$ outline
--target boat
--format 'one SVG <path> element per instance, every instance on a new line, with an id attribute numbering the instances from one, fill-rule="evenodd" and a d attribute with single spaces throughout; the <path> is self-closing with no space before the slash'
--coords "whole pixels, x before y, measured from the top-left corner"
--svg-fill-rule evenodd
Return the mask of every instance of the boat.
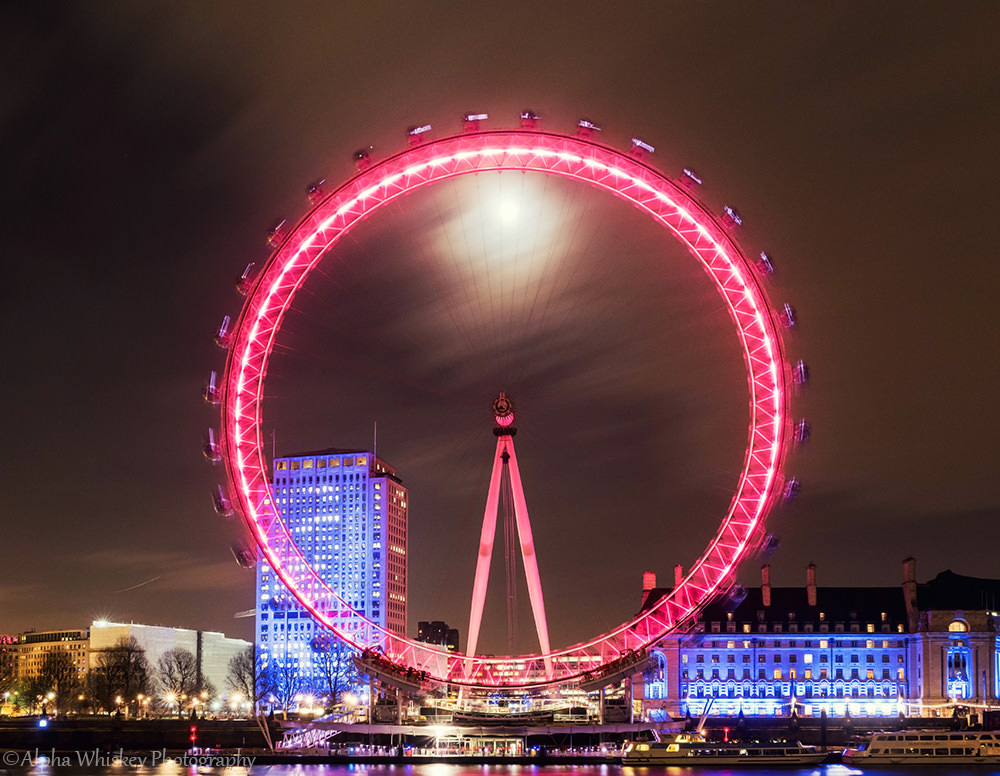
<path id="1" fill-rule="evenodd" d="M 817 765 L 826 759 L 827 754 L 816 747 L 803 745 L 798 742 L 715 742 L 706 740 L 699 732 L 683 732 L 666 737 L 659 741 L 626 741 L 622 751 L 622 765 L 733 765 L 802 766 Z"/>
<path id="2" fill-rule="evenodd" d="M 854 765 L 961 765 L 1000 764 L 1000 732 L 920 730 L 903 730 L 891 732 L 875 732 L 867 743 L 843 750 L 842 758 L 844 763 Z"/>

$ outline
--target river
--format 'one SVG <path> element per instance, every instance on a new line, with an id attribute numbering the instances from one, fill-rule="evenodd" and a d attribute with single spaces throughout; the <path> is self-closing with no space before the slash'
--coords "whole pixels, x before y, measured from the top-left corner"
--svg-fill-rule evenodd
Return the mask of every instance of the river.
<path id="1" fill-rule="evenodd" d="M 565 775 L 594 776 L 731 776 L 742 771 L 758 776 L 777 774 L 784 776 L 896 776 L 908 772 L 916 772 L 923 776 L 1000 776 L 1000 769 L 922 766 L 917 768 L 879 769 L 859 769 L 837 764 L 806 768 L 740 768 L 655 766 L 629 767 L 614 765 L 486 765 L 442 763 L 321 765 L 277 765 L 254 763 L 251 757 L 243 757 L 238 761 L 211 761 L 169 757 L 158 751 L 129 753 L 116 757 L 92 751 L 46 753 L 33 750 L 7 750 L 2 753 L 0 776 L 533 776 L 561 776 Z"/>

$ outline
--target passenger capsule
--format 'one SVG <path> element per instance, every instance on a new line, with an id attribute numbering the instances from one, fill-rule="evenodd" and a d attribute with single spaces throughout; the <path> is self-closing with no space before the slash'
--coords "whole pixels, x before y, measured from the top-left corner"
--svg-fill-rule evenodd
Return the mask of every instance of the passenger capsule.
<path id="1" fill-rule="evenodd" d="M 785 484 L 783 491 L 783 497 L 787 502 L 797 497 L 801 491 L 801 482 L 795 477 L 791 477 Z"/>
<path id="2" fill-rule="evenodd" d="M 246 266 L 244 270 L 236 282 L 236 291 L 242 296 L 246 296 L 252 286 L 256 274 L 254 262 L 250 262 Z"/>
<path id="3" fill-rule="evenodd" d="M 373 163 L 369 152 L 372 148 L 371 146 L 367 149 L 361 149 L 353 153 L 353 158 L 355 166 L 358 171 L 363 171 L 371 167 Z"/>
<path id="4" fill-rule="evenodd" d="M 576 131 L 577 137 L 584 139 L 591 139 L 594 135 L 596 133 L 603 131 L 602 127 L 588 119 L 584 118 L 578 121 Z"/>
<path id="5" fill-rule="evenodd" d="M 727 612 L 734 611 L 743 601 L 747 596 L 747 589 L 741 584 L 737 583 L 731 587 L 725 595 L 723 602 L 724 607 Z"/>
<path id="6" fill-rule="evenodd" d="M 203 396 L 206 402 L 214 405 L 219 403 L 221 399 L 221 392 L 218 387 L 217 382 L 217 373 L 213 370 L 210 374 L 203 389 Z"/>
<path id="7" fill-rule="evenodd" d="M 523 128 L 535 128 L 540 120 L 540 116 L 532 110 L 523 110 L 520 114 L 520 126 Z"/>
<path id="8" fill-rule="evenodd" d="M 793 437 L 796 443 L 803 444 L 809 440 L 811 433 L 811 425 L 803 418 L 796 422 L 793 433 Z"/>
<path id="9" fill-rule="evenodd" d="M 468 113 L 463 114 L 462 121 L 464 131 L 469 132 L 479 131 L 480 127 L 480 122 L 484 121 L 488 119 L 488 113 Z"/>
<path id="10" fill-rule="evenodd" d="M 647 154 L 653 154 L 655 151 L 655 147 L 639 138 L 633 137 L 631 143 L 630 153 L 637 158 L 642 158 Z"/>
<path id="11" fill-rule="evenodd" d="M 216 512 L 223 517 L 230 517 L 235 514 L 235 510 L 230 499 L 223 486 L 219 483 L 213 491 L 213 505 Z"/>
<path id="12" fill-rule="evenodd" d="M 203 447 L 203 453 L 206 459 L 213 463 L 217 463 L 222 460 L 222 454 L 221 447 L 218 442 L 214 428 L 208 428 L 207 435 Z"/>
<path id="13" fill-rule="evenodd" d="M 684 185 L 690 188 L 702 185 L 703 181 L 693 169 L 689 168 L 685 168 L 682 172 L 681 181 Z"/>
<path id="14" fill-rule="evenodd" d="M 763 251 L 762 251 L 754 263 L 756 270 L 763 276 L 768 276 L 774 273 L 774 266 L 770 255 Z"/>
<path id="15" fill-rule="evenodd" d="M 428 124 L 408 127 L 406 131 L 409 146 L 415 146 L 421 144 L 427 138 L 427 133 L 431 131 L 433 125 Z"/>
<path id="16" fill-rule="evenodd" d="M 761 552 L 762 556 L 767 557 L 777 550 L 780 546 L 780 538 L 772 533 L 766 535 L 763 540 L 761 547 Z"/>
<path id="17" fill-rule="evenodd" d="M 797 314 L 794 308 L 789 303 L 785 303 L 778 317 L 781 325 L 787 328 L 794 328 L 797 323 Z"/>
<path id="18" fill-rule="evenodd" d="M 256 548 L 244 541 L 232 544 L 230 548 L 235 560 L 241 567 L 249 569 L 254 568 L 256 564 Z"/>
<path id="19" fill-rule="evenodd" d="M 215 342 L 220 348 L 227 349 L 229 346 L 231 339 L 231 330 L 230 332 L 231 319 L 229 315 L 225 315 L 215 335 Z"/>
<path id="20" fill-rule="evenodd" d="M 725 225 L 731 229 L 742 226 L 743 222 L 741 215 L 736 209 L 730 206 L 724 206 L 722 220 Z"/>
<path id="21" fill-rule="evenodd" d="M 793 380 L 796 385 L 805 386 L 809 380 L 809 368 L 805 362 L 801 359 L 797 361 L 792 370 L 792 376 Z"/>
<path id="22" fill-rule="evenodd" d="M 288 230 L 286 224 L 286 220 L 282 219 L 269 229 L 267 233 L 267 243 L 270 248 L 275 249 L 278 247 L 288 234 Z"/>
<path id="23" fill-rule="evenodd" d="M 314 206 L 317 205 L 322 198 L 324 193 L 323 187 L 325 183 L 325 179 L 320 179 L 312 182 L 306 187 L 306 192 L 309 203 Z"/>

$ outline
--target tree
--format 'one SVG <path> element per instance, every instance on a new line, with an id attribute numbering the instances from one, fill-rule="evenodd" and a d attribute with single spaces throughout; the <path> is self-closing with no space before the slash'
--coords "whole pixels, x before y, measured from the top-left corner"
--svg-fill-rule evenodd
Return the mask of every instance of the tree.
<path id="1" fill-rule="evenodd" d="M 17 676 L 17 652 L 14 646 L 14 637 L 0 636 L 0 698 L 4 693 L 8 693 L 13 691 Z"/>
<path id="2" fill-rule="evenodd" d="M 257 713 L 259 701 L 269 693 L 270 687 L 266 681 L 256 656 L 255 647 L 251 646 L 230 658 L 226 682 L 228 689 L 234 693 L 241 695 L 250 703 L 253 714 Z"/>
<path id="3" fill-rule="evenodd" d="M 165 651 L 157 661 L 157 669 L 156 674 L 157 684 L 162 694 L 170 694 L 176 699 L 178 715 L 180 715 L 184 699 L 189 698 L 194 699 L 200 690 L 199 673 L 197 659 L 191 652 L 182 648 Z"/>
<path id="4" fill-rule="evenodd" d="M 122 638 L 113 646 L 99 650 L 95 666 L 88 674 L 89 693 L 95 700 L 98 706 L 107 711 L 117 710 L 122 703 L 129 704 L 136 702 L 138 694 L 148 694 L 151 682 L 151 672 L 144 650 L 134 637 Z M 120 697 L 122 702 L 116 701 Z"/>
<path id="5" fill-rule="evenodd" d="M 347 644 L 334 636 L 324 633 L 316 636 L 312 641 L 313 664 L 318 670 L 320 677 L 320 686 L 316 688 L 319 694 L 327 696 L 331 706 L 338 703 L 342 694 L 360 683 L 358 672 L 352 659 L 354 651 Z"/>
<path id="6" fill-rule="evenodd" d="M 43 697 L 41 706 L 50 711 L 48 696 L 52 692 L 56 708 L 66 710 L 76 705 L 76 699 L 82 684 L 81 676 L 69 652 L 63 649 L 57 649 L 46 652 L 38 674 L 33 683 L 35 692 Z"/>
<path id="7" fill-rule="evenodd" d="M 279 709 L 286 713 L 296 704 L 296 696 L 303 690 L 304 684 L 298 668 L 294 661 L 286 656 L 284 660 L 279 661 L 274 660 L 263 670 L 264 682 Z"/>

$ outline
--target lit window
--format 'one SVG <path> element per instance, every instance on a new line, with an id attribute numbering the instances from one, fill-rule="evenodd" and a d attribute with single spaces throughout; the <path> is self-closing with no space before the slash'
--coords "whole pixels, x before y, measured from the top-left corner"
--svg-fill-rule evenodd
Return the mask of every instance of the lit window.
<path id="1" fill-rule="evenodd" d="M 968 632 L 968 624 L 961 620 L 954 620 L 949 624 L 948 629 L 949 632 Z"/>

